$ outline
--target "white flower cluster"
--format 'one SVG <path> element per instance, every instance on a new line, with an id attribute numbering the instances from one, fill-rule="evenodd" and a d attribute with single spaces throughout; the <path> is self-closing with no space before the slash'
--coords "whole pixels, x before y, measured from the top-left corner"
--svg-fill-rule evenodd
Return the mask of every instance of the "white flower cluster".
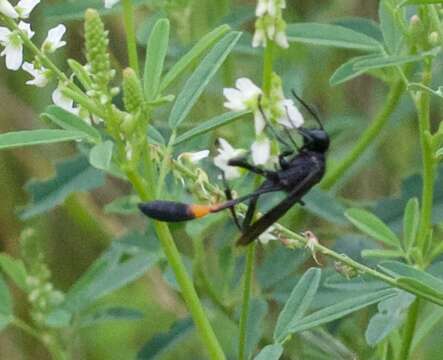
<path id="1" fill-rule="evenodd" d="M 8 0 L 0 0 L 0 13 L 14 20 L 18 21 L 17 30 L 12 30 L 6 27 L 0 27 L 0 45 L 4 47 L 0 55 L 5 56 L 7 69 L 15 71 L 21 68 L 33 77 L 29 80 L 25 84 L 41 87 L 45 87 L 51 79 L 52 75 L 51 71 L 45 68 L 37 58 L 30 62 L 23 62 L 23 38 L 31 39 L 34 34 L 29 23 L 21 21 L 28 18 L 35 7 L 39 4 L 40 0 L 20 0 L 15 7 Z M 66 31 L 66 27 L 62 24 L 60 24 L 49 30 L 46 38 L 40 48 L 43 54 L 51 54 L 60 48 L 67 44 L 62 38 Z M 79 109 L 74 107 L 72 100 L 63 95 L 59 87 L 57 87 L 51 96 L 54 103 L 68 111 L 78 114 Z"/>
<path id="2" fill-rule="evenodd" d="M 255 31 L 252 43 L 253 47 L 266 46 L 268 40 L 272 40 L 282 48 L 288 48 L 289 45 L 285 30 L 286 30 L 286 24 L 282 16 L 282 11 L 286 6 L 285 0 L 258 0 L 256 11 L 257 19 L 255 25 Z"/>
<path id="3" fill-rule="evenodd" d="M 236 88 L 225 88 L 223 92 L 227 101 L 223 104 L 229 109 L 235 111 L 251 110 L 254 115 L 254 123 L 256 139 L 251 146 L 251 154 L 254 165 L 266 165 L 272 160 L 271 151 L 271 143 L 264 132 L 267 123 L 271 118 L 275 118 L 276 122 L 288 128 L 297 128 L 303 125 L 303 117 L 290 98 L 285 100 L 281 86 L 273 86 L 271 93 L 272 103 L 274 104 L 272 108 L 263 108 L 259 103 L 263 94 L 262 90 L 258 87 L 249 78 L 239 78 L 236 82 Z M 241 173 L 238 168 L 234 167 L 228 165 L 228 161 L 233 158 L 246 154 L 244 150 L 235 150 L 225 139 L 220 139 L 219 144 L 220 144 L 219 153 L 214 160 L 215 165 L 220 168 L 224 172 L 227 179 L 233 179 L 239 177 Z"/>
<path id="4" fill-rule="evenodd" d="M 119 2 L 119 0 L 104 0 L 104 4 L 105 8 L 112 8 L 115 4 Z"/>

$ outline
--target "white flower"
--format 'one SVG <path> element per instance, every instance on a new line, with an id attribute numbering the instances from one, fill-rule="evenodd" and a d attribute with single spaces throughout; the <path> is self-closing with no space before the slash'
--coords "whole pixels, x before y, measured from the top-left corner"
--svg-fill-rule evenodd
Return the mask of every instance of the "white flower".
<path id="1" fill-rule="evenodd" d="M 239 78 L 236 82 L 236 88 L 224 88 L 223 93 L 227 101 L 224 104 L 225 107 L 234 111 L 241 111 L 249 109 L 254 112 L 254 117 L 255 131 L 257 135 L 261 133 L 266 126 L 266 122 L 258 108 L 258 99 L 262 94 L 262 90 L 258 87 L 248 78 Z"/>
<path id="2" fill-rule="evenodd" d="M 272 234 L 272 233 L 275 229 L 271 226 L 264 232 L 260 235 L 259 234 L 258 239 L 262 244 L 266 245 L 269 241 L 278 240 L 278 237 Z"/>
<path id="3" fill-rule="evenodd" d="M 263 165 L 267 163 L 270 158 L 271 143 L 267 137 L 261 137 L 254 142 L 251 147 L 251 151 L 253 163 L 256 165 Z"/>
<path id="4" fill-rule="evenodd" d="M 75 108 L 73 105 L 73 100 L 64 95 L 61 90 L 59 86 L 53 91 L 52 95 L 52 99 L 54 104 L 66 110 L 67 111 L 77 115 L 79 112 L 79 108 Z"/>
<path id="5" fill-rule="evenodd" d="M 19 15 L 19 17 L 23 19 L 28 18 L 31 12 L 40 1 L 41 0 L 20 0 L 16 6 L 15 5 L 15 9 Z"/>
<path id="6" fill-rule="evenodd" d="M 193 163 L 196 163 L 201 160 L 209 156 L 209 150 L 201 150 L 203 151 L 193 152 L 186 152 L 179 155 L 178 158 L 179 160 L 184 159 L 185 159 Z"/>
<path id="7" fill-rule="evenodd" d="M 31 85 L 33 85 L 39 87 L 45 87 L 48 83 L 49 79 L 47 73 L 48 75 L 48 71 L 46 68 L 42 67 L 38 69 L 35 68 L 33 63 L 26 62 L 22 64 L 22 69 L 27 72 L 32 76 L 35 77 L 32 79 L 27 81 L 26 84 Z"/>
<path id="8" fill-rule="evenodd" d="M 265 31 L 261 28 L 256 27 L 256 30 L 255 30 L 252 42 L 252 46 L 255 48 L 255 47 L 264 46 L 266 45 L 267 40 Z"/>
<path id="9" fill-rule="evenodd" d="M 286 33 L 285 31 L 278 31 L 275 35 L 274 40 L 280 47 L 284 48 L 288 48 L 289 46 L 289 45 Z"/>
<path id="10" fill-rule="evenodd" d="M 1 13 L 6 16 L 15 19 L 19 17 L 19 15 L 18 14 L 12 5 L 6 0 L 0 0 L 0 13 Z"/>
<path id="11" fill-rule="evenodd" d="M 0 54 L 0 56 L 6 56 L 6 67 L 10 70 L 18 70 L 23 62 L 23 44 L 19 34 L 15 31 L 11 31 L 7 28 L 3 27 L 0 27 L 0 44 L 4 46 L 4 50 Z M 34 34 L 31 29 L 29 24 L 25 23 L 21 21 L 18 25 L 19 29 L 27 34 L 28 38 L 32 38 Z"/>
<path id="12" fill-rule="evenodd" d="M 261 89 L 254 84 L 250 79 L 246 78 L 239 78 L 236 82 L 236 88 L 226 88 L 222 91 L 227 100 L 224 104 L 225 107 L 231 110 L 236 111 L 242 111 L 250 108 L 256 104 L 258 98 L 262 93 Z"/>
<path id="13" fill-rule="evenodd" d="M 283 115 L 277 121 L 282 125 L 288 128 L 298 128 L 302 126 L 304 122 L 304 118 L 298 109 L 294 104 L 293 100 L 289 99 L 284 99 L 281 103 L 282 111 Z"/>
<path id="14" fill-rule="evenodd" d="M 60 24 L 55 27 L 49 30 L 48 33 L 47 37 L 43 43 L 42 48 L 45 52 L 50 53 L 54 52 L 57 49 L 65 45 L 66 43 L 65 41 L 61 41 L 61 39 L 66 31 L 66 27 L 62 24 Z"/>
<path id="15" fill-rule="evenodd" d="M 120 0 L 104 0 L 105 8 L 111 8 Z"/>
<path id="16" fill-rule="evenodd" d="M 234 149 L 224 138 L 219 138 L 218 142 L 220 146 L 217 150 L 218 150 L 218 155 L 214 159 L 214 164 L 224 172 L 226 179 L 234 179 L 240 177 L 241 173 L 239 168 L 228 165 L 228 161 L 234 158 L 236 158 L 244 154 L 246 152 L 241 149 Z"/>

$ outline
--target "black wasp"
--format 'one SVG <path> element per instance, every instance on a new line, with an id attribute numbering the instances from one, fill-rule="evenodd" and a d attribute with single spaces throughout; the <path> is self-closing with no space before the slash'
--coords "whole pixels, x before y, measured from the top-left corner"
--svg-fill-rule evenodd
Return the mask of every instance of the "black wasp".
<path id="1" fill-rule="evenodd" d="M 287 134 L 294 148 L 293 150 L 282 152 L 279 156 L 279 169 L 273 171 L 260 168 L 250 164 L 243 158 L 231 159 L 227 165 L 243 168 L 261 176 L 265 179 L 261 185 L 256 191 L 233 200 L 229 188 L 225 192 L 228 200 L 223 203 L 208 205 L 187 204 L 162 200 L 140 203 L 139 208 L 146 216 L 160 221 L 173 222 L 185 221 L 202 217 L 211 213 L 215 213 L 229 208 L 233 215 L 235 222 L 242 232 L 237 244 L 246 245 L 253 241 L 281 217 L 296 203 L 302 203 L 302 197 L 315 185 L 322 179 L 325 171 L 326 159 L 325 154 L 329 147 L 329 137 L 317 115 L 309 106 L 292 91 L 295 98 L 302 104 L 318 123 L 319 127 L 311 129 L 300 127 L 296 129 L 303 138 L 303 145 L 299 147 L 287 131 Z M 288 194 L 285 198 L 256 221 L 252 222 L 259 197 L 264 194 L 278 191 L 283 191 Z M 235 211 L 235 205 L 249 199 L 248 208 L 241 226 Z M 274 132 L 280 141 L 289 146 L 283 139 Z M 260 106 L 261 113 L 266 120 L 263 111 Z M 272 130 L 272 125 L 268 124 Z"/>

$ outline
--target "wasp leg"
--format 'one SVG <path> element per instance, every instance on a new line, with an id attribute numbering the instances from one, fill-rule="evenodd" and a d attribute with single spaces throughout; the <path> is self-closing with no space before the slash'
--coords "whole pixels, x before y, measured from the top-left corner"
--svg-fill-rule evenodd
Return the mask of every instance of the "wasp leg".
<path id="1" fill-rule="evenodd" d="M 228 161 L 228 165 L 243 168 L 248 170 L 256 174 L 264 177 L 272 181 L 278 181 L 278 176 L 277 172 L 263 169 L 260 168 L 250 164 L 246 161 L 243 159 L 232 159 Z"/>
<path id="2" fill-rule="evenodd" d="M 233 198 L 232 193 L 225 176 L 224 172 L 222 171 L 221 175 L 224 186 L 224 191 L 226 198 L 228 201 L 233 200 Z M 237 227 L 241 232 L 243 231 L 243 227 L 241 226 L 239 218 L 235 208 L 235 206 L 230 206 L 229 209 L 235 224 Z"/>

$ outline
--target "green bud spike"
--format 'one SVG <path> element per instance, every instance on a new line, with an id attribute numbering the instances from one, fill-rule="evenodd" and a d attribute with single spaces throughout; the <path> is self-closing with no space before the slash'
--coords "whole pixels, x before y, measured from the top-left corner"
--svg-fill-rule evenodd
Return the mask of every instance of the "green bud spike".
<path id="1" fill-rule="evenodd" d="M 105 30 L 104 25 L 97 11 L 89 8 L 85 13 L 85 37 L 86 57 L 88 62 L 91 67 L 91 72 L 94 81 L 98 89 L 107 92 L 107 88 L 113 74 L 110 64 L 110 60 L 108 50 L 109 39 L 108 38 L 108 32 Z"/>
<path id="2" fill-rule="evenodd" d="M 81 64 L 73 59 L 68 59 L 67 62 L 77 79 L 79 80 L 82 85 L 86 90 L 90 90 L 92 88 L 93 84 L 92 79 L 91 79 L 89 74 L 85 67 Z"/>
<path id="3" fill-rule="evenodd" d="M 142 87 L 140 82 L 134 70 L 130 68 L 126 68 L 123 72 L 123 100 L 127 111 L 134 114 L 139 110 L 143 108 L 144 103 L 144 99 Z"/>

